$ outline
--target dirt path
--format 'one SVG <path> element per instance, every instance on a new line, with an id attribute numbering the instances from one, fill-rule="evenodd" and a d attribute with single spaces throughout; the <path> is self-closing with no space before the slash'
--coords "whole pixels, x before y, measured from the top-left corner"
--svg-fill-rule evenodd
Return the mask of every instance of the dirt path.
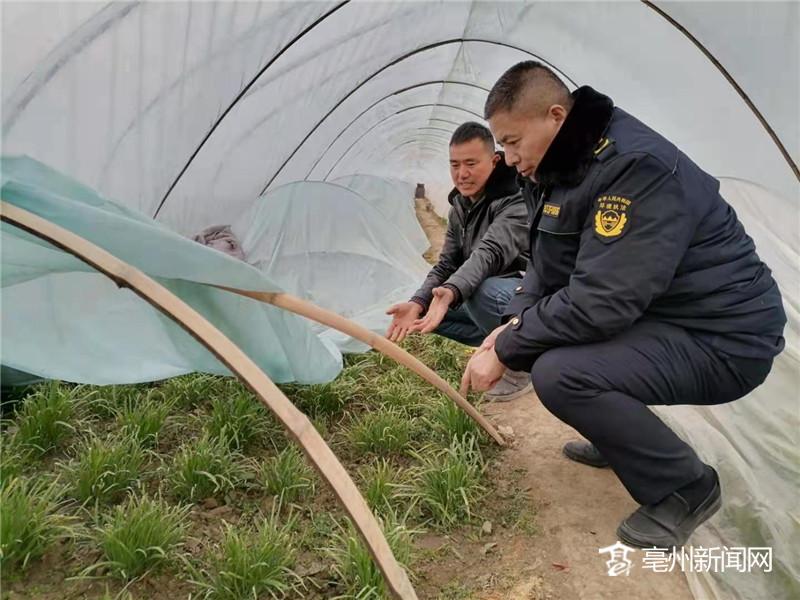
<path id="1" fill-rule="evenodd" d="M 693 598 L 681 572 L 657 573 L 642 569 L 641 550 L 631 556 L 634 565 L 630 576 L 609 577 L 605 563 L 609 556 L 598 551 L 617 542 L 615 531 L 618 523 L 637 507 L 610 469 L 596 469 L 575 463 L 562 456 L 561 448 L 565 442 L 578 437 L 575 431 L 551 415 L 533 393 L 510 403 L 490 405 L 483 411 L 498 424 L 513 427 L 516 445 L 503 453 L 500 468 L 510 472 L 525 472 L 516 484 L 529 489 L 538 506 L 536 524 L 538 533 L 531 548 L 519 548 L 531 553 L 501 552 L 500 557 L 504 568 L 520 573 L 519 580 L 507 595 L 487 595 L 486 598 L 517 600 L 547 598 L 562 599 L 661 599 L 680 600 Z M 526 574 L 524 568 L 534 562 L 540 567 Z"/>
<path id="2" fill-rule="evenodd" d="M 598 551 L 617 542 L 615 531 L 620 521 L 637 507 L 612 471 L 584 466 L 568 460 L 560 453 L 565 442 L 579 437 L 575 431 L 550 414 L 533 393 L 509 403 L 487 405 L 483 411 L 498 425 L 511 426 L 515 435 L 515 446 L 503 452 L 494 467 L 500 480 L 507 479 L 508 494 L 520 493 L 531 500 L 522 510 L 530 511 L 535 504 L 534 535 L 515 535 L 506 528 L 498 528 L 496 537 L 486 536 L 481 543 L 497 543 L 488 554 L 477 559 L 460 560 L 462 574 L 471 579 L 484 582 L 483 591 L 472 597 L 484 600 L 599 600 L 606 599 L 689 600 L 693 598 L 683 574 L 679 571 L 656 573 L 642 569 L 642 550 L 630 556 L 634 566 L 629 576 L 609 577 L 605 563 L 609 556 Z M 423 228 L 431 241 L 431 260 L 438 254 L 444 234 L 444 228 L 439 218 L 426 207 L 426 201 L 417 200 L 417 214 Z"/>
<path id="3" fill-rule="evenodd" d="M 443 245 L 446 227 L 442 220 L 435 212 L 432 205 L 428 199 L 425 198 L 415 199 L 415 204 L 416 216 L 428 238 L 430 243 L 430 248 L 422 255 L 426 260 L 432 263 L 436 261 Z"/>

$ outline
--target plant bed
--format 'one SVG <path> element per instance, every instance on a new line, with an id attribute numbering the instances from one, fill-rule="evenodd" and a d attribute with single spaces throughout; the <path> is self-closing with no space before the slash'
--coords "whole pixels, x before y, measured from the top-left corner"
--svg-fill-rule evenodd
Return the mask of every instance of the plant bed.
<path id="1" fill-rule="evenodd" d="M 66 597 L 111 599 L 236 598 L 383 598 L 382 582 L 342 509 L 274 419 L 235 379 L 196 374 L 148 385 L 99 387 L 49 383 L 32 388 L 7 417 L 2 436 L 2 486 L 21 508 L 37 515 L 37 524 L 26 533 L 24 550 L 3 548 L 3 597 L 54 600 Z M 284 385 L 282 389 L 313 421 L 367 498 L 422 598 L 467 598 L 481 593 L 481 582 L 461 570 L 465 553 L 486 561 L 486 521 L 493 523 L 494 535 L 535 536 L 534 515 L 523 507 L 507 476 L 499 480 L 493 467 L 502 455 L 488 438 L 450 406 L 450 401 L 417 377 L 376 353 L 346 356 L 345 367 L 336 381 L 316 386 Z M 431 336 L 411 337 L 404 346 L 456 385 L 468 356 L 465 347 Z M 22 496 L 36 492 L 41 500 L 28 508 Z"/>

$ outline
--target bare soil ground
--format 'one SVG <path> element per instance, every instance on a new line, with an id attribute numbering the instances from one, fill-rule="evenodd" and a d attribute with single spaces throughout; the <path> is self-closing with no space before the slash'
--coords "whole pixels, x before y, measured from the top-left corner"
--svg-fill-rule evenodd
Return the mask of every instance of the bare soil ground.
<path id="1" fill-rule="evenodd" d="M 510 426 L 516 435 L 513 447 L 501 453 L 493 468 L 503 502 L 517 503 L 521 513 L 517 525 L 487 537 L 479 555 L 451 554 L 439 564 L 436 577 L 458 579 L 452 598 L 472 598 L 484 600 L 576 600 L 616 599 L 681 600 L 693 598 L 682 571 L 656 573 L 642 569 L 641 550 L 631 556 L 634 565 L 629 576 L 609 577 L 605 563 L 609 556 L 598 551 L 617 542 L 615 531 L 620 521 L 637 507 L 612 471 L 584 466 L 568 460 L 560 453 L 563 443 L 580 436 L 548 412 L 533 393 L 509 403 L 485 405 L 484 412 L 498 425 Z M 426 200 L 417 200 L 417 216 L 431 243 L 426 259 L 433 261 L 441 248 L 445 227 Z M 519 535 L 527 522 L 535 531 L 535 535 Z M 457 585 L 465 586 L 463 595 L 456 595 Z M 483 553 L 489 543 L 497 544 Z"/>

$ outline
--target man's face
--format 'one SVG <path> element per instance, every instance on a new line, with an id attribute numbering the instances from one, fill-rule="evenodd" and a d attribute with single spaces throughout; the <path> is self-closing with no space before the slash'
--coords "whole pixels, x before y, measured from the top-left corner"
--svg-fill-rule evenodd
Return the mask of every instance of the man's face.
<path id="1" fill-rule="evenodd" d="M 497 112 L 489 120 L 490 128 L 496 139 L 505 151 L 505 161 L 510 166 L 514 166 L 523 177 L 533 177 L 541 161 L 560 128 L 566 116 L 566 111 L 561 105 L 553 105 L 544 116 L 533 116 L 517 109 Z"/>
<path id="2" fill-rule="evenodd" d="M 482 193 L 499 157 L 488 146 L 484 141 L 476 138 L 463 143 L 449 146 L 450 164 L 450 171 L 453 182 L 459 193 L 466 197 L 474 198 Z"/>

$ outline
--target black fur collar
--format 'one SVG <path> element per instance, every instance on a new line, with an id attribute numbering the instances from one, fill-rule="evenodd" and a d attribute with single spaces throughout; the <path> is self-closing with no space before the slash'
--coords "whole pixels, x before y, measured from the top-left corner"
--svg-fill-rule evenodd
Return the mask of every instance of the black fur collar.
<path id="1" fill-rule="evenodd" d="M 537 182 L 549 186 L 560 186 L 573 187 L 582 181 L 593 159 L 593 152 L 608 126 L 613 113 L 614 105 L 611 99 L 588 86 L 583 86 L 573 92 L 574 103 L 565 120 L 538 167 L 535 175 Z"/>
<path id="2" fill-rule="evenodd" d="M 501 198 L 513 195 L 519 192 L 520 187 L 517 183 L 516 178 L 516 169 L 506 165 L 503 151 L 497 153 L 500 157 L 488 179 L 485 188 L 485 199 L 488 202 Z M 459 194 L 458 190 L 454 188 L 447 197 L 451 205 Z"/>

